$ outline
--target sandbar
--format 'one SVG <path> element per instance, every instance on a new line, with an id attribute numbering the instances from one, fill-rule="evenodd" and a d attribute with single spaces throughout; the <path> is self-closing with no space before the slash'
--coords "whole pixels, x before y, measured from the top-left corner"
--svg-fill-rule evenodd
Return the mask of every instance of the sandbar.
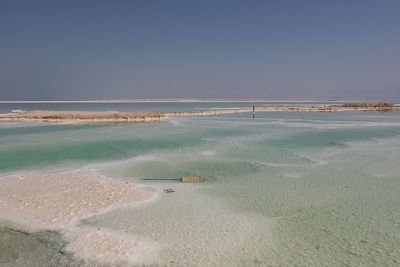
<path id="1" fill-rule="evenodd" d="M 37 121 L 65 123 L 94 122 L 145 122 L 160 121 L 170 117 L 193 116 L 206 116 L 241 113 L 253 111 L 253 107 L 246 108 L 216 109 L 193 111 L 159 112 L 131 112 L 109 111 L 63 111 L 37 110 L 25 112 L 20 112 L 0 114 L 0 121 Z M 394 104 L 382 102 L 364 102 L 362 103 L 354 103 L 338 105 L 284 105 L 262 106 L 254 107 L 254 111 L 260 112 L 323 112 L 356 111 L 385 112 L 397 111 L 400 107 L 398 104 Z"/>

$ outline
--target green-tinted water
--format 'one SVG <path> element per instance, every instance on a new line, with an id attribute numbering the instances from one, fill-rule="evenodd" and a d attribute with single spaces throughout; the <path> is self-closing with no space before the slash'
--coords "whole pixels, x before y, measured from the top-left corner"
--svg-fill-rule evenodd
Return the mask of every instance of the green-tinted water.
<path id="1" fill-rule="evenodd" d="M 172 188 L 177 191 L 172 194 L 162 194 L 159 200 L 141 207 L 119 209 L 85 221 L 84 223 L 144 237 L 161 243 L 161 252 L 154 264 L 178 266 L 397 266 L 400 261 L 400 183 L 399 169 L 400 157 L 400 119 L 397 113 L 258 113 L 254 121 L 247 114 L 196 118 L 173 118 L 166 122 L 145 124 L 26 126 L 0 128 L 0 171 L 5 172 L 28 169 L 90 167 L 115 179 L 132 180 L 147 178 L 177 178 L 183 175 L 200 175 L 210 179 L 206 184 L 190 185 L 163 182 L 147 183 L 157 189 Z"/>

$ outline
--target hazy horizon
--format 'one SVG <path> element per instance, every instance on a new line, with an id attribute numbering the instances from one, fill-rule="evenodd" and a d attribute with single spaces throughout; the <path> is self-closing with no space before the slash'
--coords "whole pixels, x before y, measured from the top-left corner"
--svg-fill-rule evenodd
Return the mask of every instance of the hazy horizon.
<path id="1" fill-rule="evenodd" d="M 367 98 L 369 99 L 361 98 L 336 98 L 338 99 L 328 98 L 325 99 L 321 98 L 276 98 L 142 98 L 132 99 L 126 98 L 124 99 L 93 99 L 67 100 L 69 99 L 61 100 L 57 99 L 41 100 L 4 100 L 0 99 L 0 104 L 3 103 L 81 103 L 79 102 L 86 103 L 145 103 L 170 102 L 174 102 L 178 103 L 181 102 L 185 103 L 196 102 L 256 102 L 254 103 L 261 102 L 259 103 L 266 102 L 324 102 L 385 102 L 391 100 L 391 102 L 395 102 L 400 101 L 400 99 L 394 98 L 390 99 L 380 98 Z"/>
<path id="2" fill-rule="evenodd" d="M 0 100 L 102 100 L 125 99 L 261 99 L 282 100 L 286 99 L 343 100 L 386 100 L 399 101 L 400 94 L 400 1 L 394 1 L 162 1 L 29 1 L 0 1 Z"/>

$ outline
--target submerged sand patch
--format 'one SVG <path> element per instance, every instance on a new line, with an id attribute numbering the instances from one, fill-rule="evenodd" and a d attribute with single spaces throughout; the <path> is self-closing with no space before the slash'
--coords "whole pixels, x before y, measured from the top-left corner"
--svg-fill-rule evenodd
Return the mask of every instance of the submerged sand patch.
<path id="1" fill-rule="evenodd" d="M 119 234 L 105 229 L 82 227 L 78 225 L 80 220 L 103 213 L 110 209 L 149 200 L 154 196 L 153 192 L 145 191 L 138 189 L 138 185 L 130 182 L 114 181 L 89 170 L 70 171 L 45 173 L 31 173 L 17 174 L 0 177 L 0 220 L 11 222 L 34 231 L 45 230 L 53 230 L 61 232 L 66 239 L 70 242 L 66 248 L 77 256 L 85 259 L 101 261 L 110 258 L 117 262 L 132 262 L 139 257 L 143 257 L 143 254 L 152 250 L 150 245 L 131 236 Z"/>

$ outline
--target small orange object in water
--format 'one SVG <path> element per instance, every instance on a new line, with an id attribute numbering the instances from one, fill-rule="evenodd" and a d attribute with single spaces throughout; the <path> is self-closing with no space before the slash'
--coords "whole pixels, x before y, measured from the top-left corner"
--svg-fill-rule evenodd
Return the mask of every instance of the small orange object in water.
<path id="1" fill-rule="evenodd" d="M 206 179 L 202 177 L 198 176 L 184 176 L 180 178 L 181 182 L 186 183 L 201 183 L 206 181 Z"/>

